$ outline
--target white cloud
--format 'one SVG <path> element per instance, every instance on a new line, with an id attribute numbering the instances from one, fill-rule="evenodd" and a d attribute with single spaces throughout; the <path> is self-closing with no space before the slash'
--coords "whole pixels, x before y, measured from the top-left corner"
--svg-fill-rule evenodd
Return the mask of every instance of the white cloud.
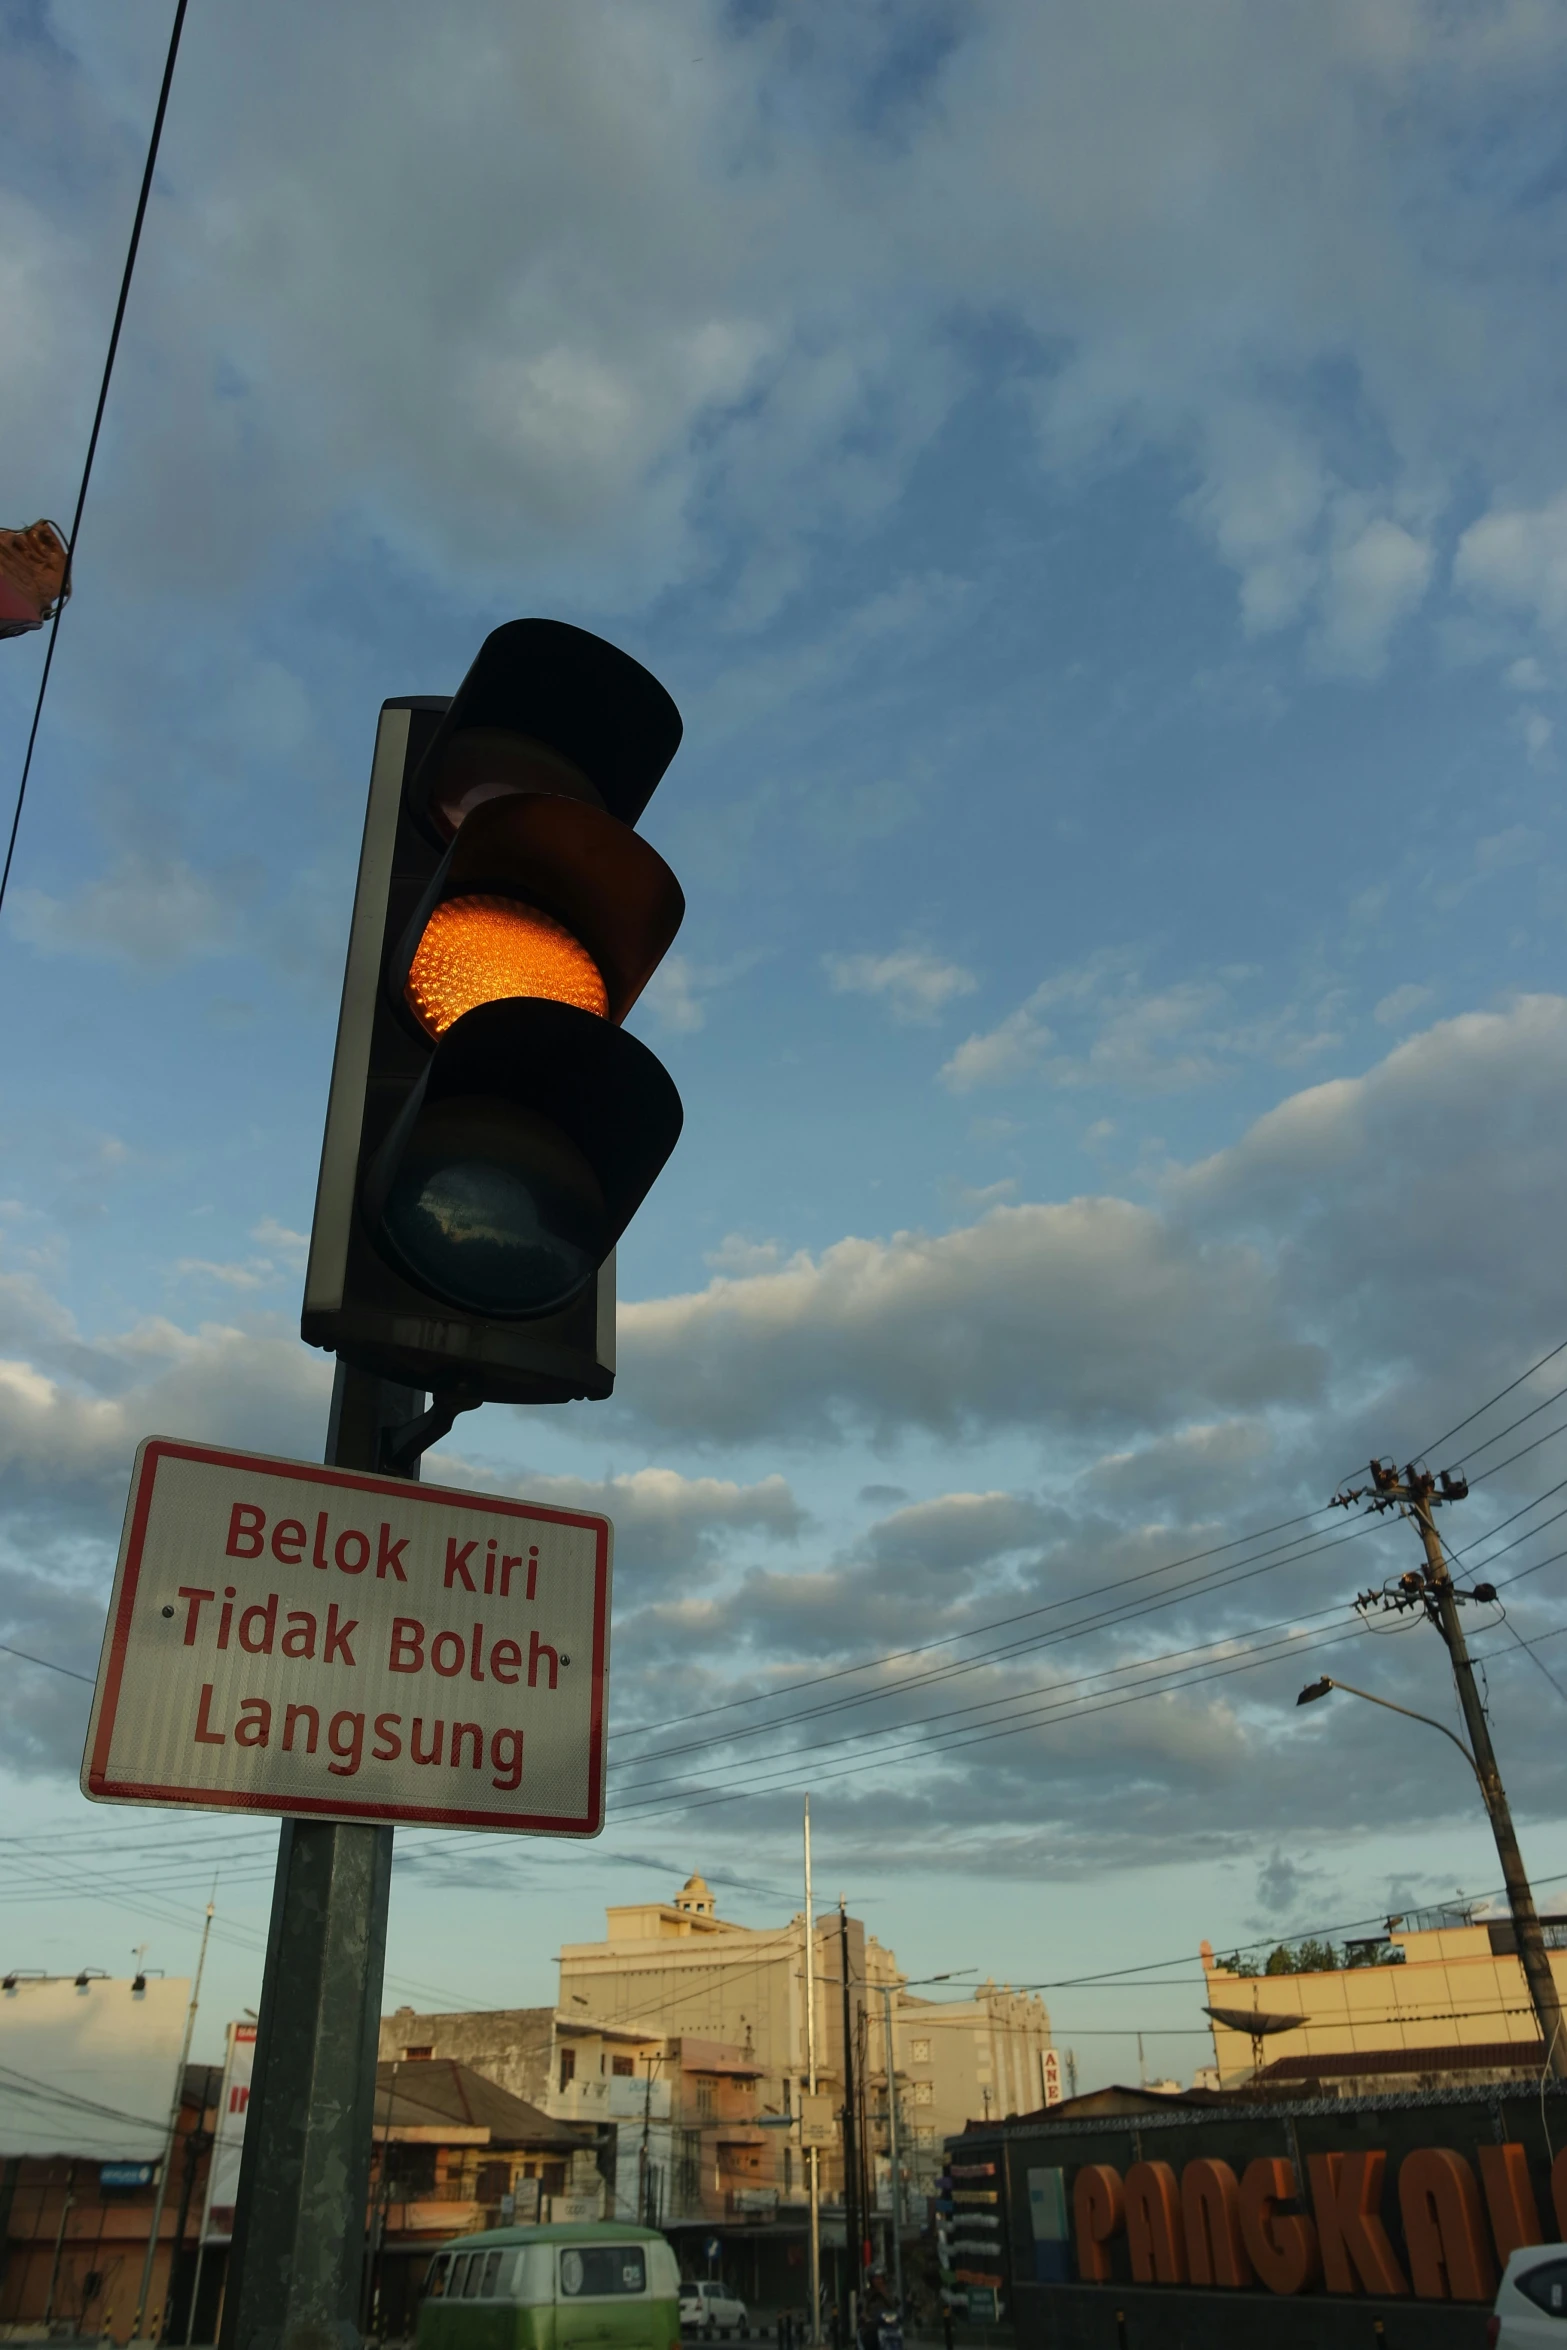
<path id="1" fill-rule="evenodd" d="M 882 1000 L 897 1019 L 924 1023 L 933 1020 L 956 998 L 972 993 L 978 984 L 972 971 L 923 949 L 908 947 L 885 953 L 828 954 L 823 963 L 835 992 L 864 994 Z"/>
<path id="2" fill-rule="evenodd" d="M 706 1013 L 701 998 L 705 989 L 695 967 L 685 956 L 675 953 L 666 957 L 644 991 L 642 1001 L 655 1015 L 665 1029 L 675 1033 L 694 1033 L 705 1025 Z"/>
<path id="3" fill-rule="evenodd" d="M 1262 1019 L 1242 1020 L 1233 1009 L 1233 982 L 1251 975 L 1187 979 L 1149 988 L 1132 956 L 1117 950 L 1101 953 L 1046 980 L 994 1028 L 971 1036 L 942 1064 L 940 1079 L 955 1094 L 1037 1077 L 1058 1088 L 1106 1087 L 1139 1096 L 1178 1092 L 1210 1082 L 1228 1060 L 1259 1057 L 1290 1067 L 1339 1042 L 1336 1029 L 1305 1024 L 1295 1007 Z M 1331 998 L 1308 1010 L 1307 1020 L 1320 1019 L 1333 1009 Z"/>
<path id="4" fill-rule="evenodd" d="M 642 1605 L 669 1583 L 678 1593 L 708 1582 L 738 1538 L 756 1536 L 770 1543 L 792 1543 L 808 1522 L 786 1479 L 775 1473 L 747 1485 L 710 1477 L 689 1477 L 656 1465 L 598 1479 L 552 1473 L 499 1474 L 453 1450 L 448 1441 L 427 1456 L 424 1472 L 427 1481 L 513 1491 L 550 1506 L 610 1515 L 616 1528 L 617 1613 Z"/>
<path id="5" fill-rule="evenodd" d="M 1412 983 L 1406 983 L 1384 995 L 1374 1007 L 1373 1016 L 1378 1023 L 1387 1026 L 1403 1026 L 1434 1000 L 1434 990 L 1428 986 Z"/>
<path id="6" fill-rule="evenodd" d="M 1043 1415 L 1079 1427 L 1246 1395 L 1307 1400 L 1322 1375 L 1316 1347 L 1287 1339 L 1275 1320 L 1269 1276 L 1249 1249 L 1193 1248 L 1154 1212 L 1115 1199 L 995 1208 L 977 1224 L 937 1237 L 906 1231 L 884 1241 L 853 1238 L 750 1277 L 717 1277 L 703 1292 L 621 1307 L 619 1407 L 642 1426 L 700 1441 L 831 1439 L 854 1425 L 882 1435 L 915 1425 L 953 1436 L 976 1425 L 1034 1425 Z"/>
<path id="7" fill-rule="evenodd" d="M 1426 588 L 1431 518 L 1482 482 L 1498 502 L 1464 537 L 1459 582 L 1562 625 L 1560 460 L 1547 396 L 1562 360 L 1549 211 L 1461 161 L 1560 73 L 1558 29 L 1531 0 L 1435 15 L 1409 0 L 1248 16 L 1228 0 L 1193 0 L 1175 24 L 1144 0 L 999 0 L 929 44 L 901 13 L 743 11 L 692 0 L 679 37 L 636 0 L 592 0 L 540 17 L 481 0 L 449 20 L 402 0 L 337 16 L 278 0 L 265 59 L 223 22 L 181 64 L 186 104 L 139 295 L 147 333 L 169 362 L 130 426 L 130 461 L 171 528 L 139 550 L 150 577 L 228 579 L 345 511 L 412 561 L 455 581 L 514 574 L 519 543 L 619 607 L 707 564 L 719 539 L 744 550 L 730 605 L 749 625 L 801 588 L 825 525 L 858 529 L 888 511 L 980 372 L 955 317 L 998 317 L 1047 355 L 1024 380 L 1046 462 L 1066 473 L 1155 451 L 1185 472 L 1184 511 L 1235 575 L 1244 626 L 1256 633 L 1312 618 L 1323 656 L 1364 672 Z M 82 344 L 104 291 L 101 238 L 8 194 L 5 387 L 20 478 L 56 479 L 60 383 L 91 397 Z M 51 22 L 65 59 L 15 132 L 17 186 L 43 185 L 48 137 L 101 156 L 113 181 L 133 184 L 148 54 L 100 11 L 61 5 Z M 236 494 L 196 503 L 173 491 L 219 477 Z M 1538 479 L 1537 503 L 1502 502 L 1507 482 Z"/>
<path id="8" fill-rule="evenodd" d="M 1550 636 L 1567 641 L 1567 495 L 1565 491 L 1535 508 L 1497 506 L 1470 525 L 1460 540 L 1454 566 L 1455 585 L 1473 595 L 1526 614 Z"/>
<path id="9" fill-rule="evenodd" d="M 239 1291 L 254 1291 L 271 1285 L 277 1275 L 269 1260 L 255 1258 L 242 1263 L 183 1258 L 176 1262 L 174 1272 L 181 1277 L 202 1280 Z"/>
<path id="10" fill-rule="evenodd" d="M 310 1240 L 309 1234 L 293 1231 L 268 1214 L 252 1227 L 250 1237 L 282 1258 L 292 1270 L 302 1271 L 308 1255 Z"/>
<path id="11" fill-rule="evenodd" d="M 616 1413 L 647 1430 L 696 1442 L 824 1441 L 861 1429 L 884 1441 L 917 1428 L 946 1435 L 1020 1427 L 1074 1441 L 1120 1425 L 1139 1442 L 1243 1414 L 1324 1409 L 1334 1361 L 1356 1378 L 1403 1363 L 1420 1389 L 1440 1378 L 1467 1393 L 1567 1320 L 1567 1286 L 1552 1273 L 1561 1157 L 1567 1153 L 1567 999 L 1535 996 L 1502 1013 L 1468 1014 L 1401 1043 L 1365 1077 L 1338 1079 L 1289 1096 L 1221 1153 L 1169 1176 L 1158 1208 L 1103 1196 L 999 1208 L 951 1234 L 854 1238 L 681 1295 L 624 1306 Z"/>
<path id="12" fill-rule="evenodd" d="M 31 944 L 47 951 L 117 957 L 148 967 L 165 966 L 190 955 L 226 951 L 234 947 L 237 922 L 254 893 L 255 874 L 200 872 L 184 859 L 126 851 L 106 873 L 62 900 L 33 889 L 17 893 L 15 914 L 16 930 Z"/>
<path id="13" fill-rule="evenodd" d="M 1005 1017 L 995 1028 L 969 1036 L 942 1065 L 940 1079 L 955 1093 L 965 1093 L 982 1086 L 1015 1083 L 1039 1070 L 1055 1041 L 1054 1032 L 1038 1015 L 1036 994 Z"/>
<path id="14" fill-rule="evenodd" d="M 1354 675 L 1373 676 L 1384 667 L 1392 631 L 1416 609 L 1428 589 L 1434 563 L 1433 548 L 1388 517 L 1373 520 L 1333 549 L 1324 596 L 1325 617 L 1316 637 L 1317 655 L 1325 667 Z"/>

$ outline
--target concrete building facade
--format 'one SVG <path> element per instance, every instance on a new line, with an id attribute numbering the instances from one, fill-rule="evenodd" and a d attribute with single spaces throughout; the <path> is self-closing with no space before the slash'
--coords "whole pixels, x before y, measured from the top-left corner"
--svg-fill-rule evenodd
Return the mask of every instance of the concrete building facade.
<path id="1" fill-rule="evenodd" d="M 809 2180 L 797 2123 L 808 2073 L 805 1984 L 806 1934 L 802 1912 L 776 1926 L 748 1927 L 720 1917 L 712 1890 L 695 1874 L 671 1898 L 609 1908 L 603 1940 L 563 1946 L 557 2007 L 442 2016 L 400 2009 L 381 2023 L 382 2059 L 456 2058 L 564 2122 L 591 2123 L 614 2138 L 608 2208 L 624 2219 L 650 2213 L 664 2226 L 756 2230 L 802 2225 Z M 856 1920 L 830 1911 L 815 1921 L 817 2082 L 836 2110 L 844 2102 L 844 1963 L 873 2210 L 891 2217 L 889 2073 L 896 2091 L 903 2218 L 913 2223 L 940 2169 L 942 2140 L 966 2125 L 1035 2110 L 1046 2101 L 1044 2056 L 1050 2041 L 1049 2015 L 1039 1998 L 988 1983 L 956 2000 L 933 2001 L 909 1991 L 895 1956 Z M 842 2234 L 842 2141 L 821 2155 L 823 2199 Z"/>
<path id="2" fill-rule="evenodd" d="M 1541 2071 L 1544 2053 L 1508 1918 L 1469 1916 L 1457 1909 L 1389 1921 L 1387 1933 L 1348 1945 L 1345 1967 L 1305 1973 L 1251 1974 L 1218 1963 L 1210 1944 L 1201 1944 L 1206 2004 L 1233 2015 L 1300 2019 L 1257 2040 L 1235 2022 L 1214 2021 L 1214 2086 L 1232 2090 L 1249 2082 L 1296 2095 L 1367 2095 L 1414 2089 L 1427 2091 Z M 1543 1920 L 1558 1991 L 1567 1998 L 1567 1918 Z"/>

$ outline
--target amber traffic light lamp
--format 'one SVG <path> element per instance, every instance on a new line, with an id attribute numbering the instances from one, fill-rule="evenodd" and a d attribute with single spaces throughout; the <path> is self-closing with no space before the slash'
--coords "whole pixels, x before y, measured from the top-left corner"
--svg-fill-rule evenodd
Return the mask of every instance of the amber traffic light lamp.
<path id="1" fill-rule="evenodd" d="M 519 620 L 492 633 L 454 699 L 391 701 L 381 712 L 301 1325 L 307 1340 L 384 1379 L 440 1395 L 537 1403 L 608 1395 L 613 1385 L 613 1248 L 673 1149 L 683 1117 L 676 1088 L 653 1054 L 621 1025 L 675 936 L 685 905 L 673 873 L 634 827 L 680 741 L 681 721 L 666 691 L 637 663 L 599 638 L 555 621 Z"/>

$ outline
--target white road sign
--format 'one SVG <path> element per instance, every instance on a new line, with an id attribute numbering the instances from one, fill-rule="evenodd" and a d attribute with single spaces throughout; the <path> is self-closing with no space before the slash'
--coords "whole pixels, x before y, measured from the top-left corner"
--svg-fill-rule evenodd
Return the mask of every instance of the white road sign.
<path id="1" fill-rule="evenodd" d="M 154 1438 L 138 1451 L 82 1770 L 82 1790 L 92 1799 L 565 1835 L 593 1835 L 602 1827 L 612 1531 L 609 1520 L 520 1501 Z"/>

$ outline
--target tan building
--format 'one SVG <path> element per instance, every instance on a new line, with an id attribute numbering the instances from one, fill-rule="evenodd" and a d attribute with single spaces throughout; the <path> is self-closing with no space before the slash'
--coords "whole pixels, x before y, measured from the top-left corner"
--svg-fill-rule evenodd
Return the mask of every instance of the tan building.
<path id="1" fill-rule="evenodd" d="M 562 1948 L 558 2007 L 428 2016 L 403 2008 L 381 2021 L 382 2060 L 457 2059 L 563 2121 L 594 2124 L 613 2133 L 614 2211 L 627 2218 L 652 2210 L 661 2224 L 765 2228 L 802 2218 L 809 2188 L 797 2123 L 807 2075 L 804 1914 L 775 1927 L 747 1927 L 720 1918 L 710 1888 L 695 1875 L 670 1899 L 611 1907 L 604 1940 Z M 913 2219 L 940 2166 L 942 2141 L 968 2123 L 1033 2110 L 1045 2102 L 1044 2059 L 1050 2019 L 1040 1999 L 989 1984 L 956 2001 L 931 2002 L 907 1991 L 895 1957 L 856 1921 L 829 1912 L 815 1922 L 817 2070 L 820 2089 L 839 2107 L 844 2097 L 842 1964 L 846 1939 L 851 2012 L 875 2209 L 891 2213 L 886 2018 L 890 1995 L 904 2217 Z M 843 2159 L 837 2147 L 822 2152 L 822 2189 L 830 2210 L 841 2208 Z"/>
<path id="2" fill-rule="evenodd" d="M 803 2205 L 808 2190 L 796 2133 L 778 2125 L 795 2117 L 807 2073 L 804 1914 L 778 1927 L 747 1927 L 720 1919 L 706 1882 L 694 1875 L 670 1901 L 617 1906 L 607 1911 L 605 1940 L 562 1948 L 559 2014 L 680 2035 L 695 2034 L 738 2050 L 757 2067 L 758 2160 L 755 2192 L 775 2194 L 779 2205 Z M 877 2206 L 890 2210 L 885 1986 L 890 2000 L 906 2212 L 939 2168 L 941 2141 L 967 2123 L 1034 2110 L 1045 2102 L 1043 2056 L 1049 2045 L 1049 2016 L 1040 1998 L 986 1985 L 963 2000 L 933 2003 L 908 1992 L 894 1954 L 850 1918 L 846 1930 L 851 2019 L 866 2088 L 871 2147 L 879 2162 Z M 817 2067 L 820 2088 L 840 2102 L 843 2094 L 843 1924 L 829 1911 L 815 1927 Z M 834 2150 L 823 2157 L 823 2185 L 830 2202 L 842 2198 L 842 2156 Z"/>
<path id="3" fill-rule="evenodd" d="M 1208 1942 L 1201 1946 L 1207 2005 L 1224 2009 L 1231 2020 L 1212 2023 L 1218 2086 L 1232 2089 L 1254 2079 L 1275 2090 L 1305 2095 L 1368 2094 L 1391 2088 L 1432 2088 L 1541 2071 L 1544 2053 L 1508 1919 L 1468 1918 L 1455 1911 L 1390 1920 L 1387 1934 L 1347 1945 L 1345 1967 L 1312 1973 L 1244 1974 L 1218 1964 Z M 1544 1920 L 1556 1984 L 1567 1995 L 1567 1918 Z M 1235 2021 L 1251 2015 L 1300 2020 L 1255 2036 Z"/>
<path id="4" fill-rule="evenodd" d="M 555 2050 L 555 2013 L 550 2007 L 418 2015 L 410 2006 L 381 2017 L 378 2056 L 383 2064 L 433 2060 L 459 2063 L 544 2111 L 556 2115 L 549 2093 Z M 583 2119 L 572 2112 L 559 2118 Z"/>

